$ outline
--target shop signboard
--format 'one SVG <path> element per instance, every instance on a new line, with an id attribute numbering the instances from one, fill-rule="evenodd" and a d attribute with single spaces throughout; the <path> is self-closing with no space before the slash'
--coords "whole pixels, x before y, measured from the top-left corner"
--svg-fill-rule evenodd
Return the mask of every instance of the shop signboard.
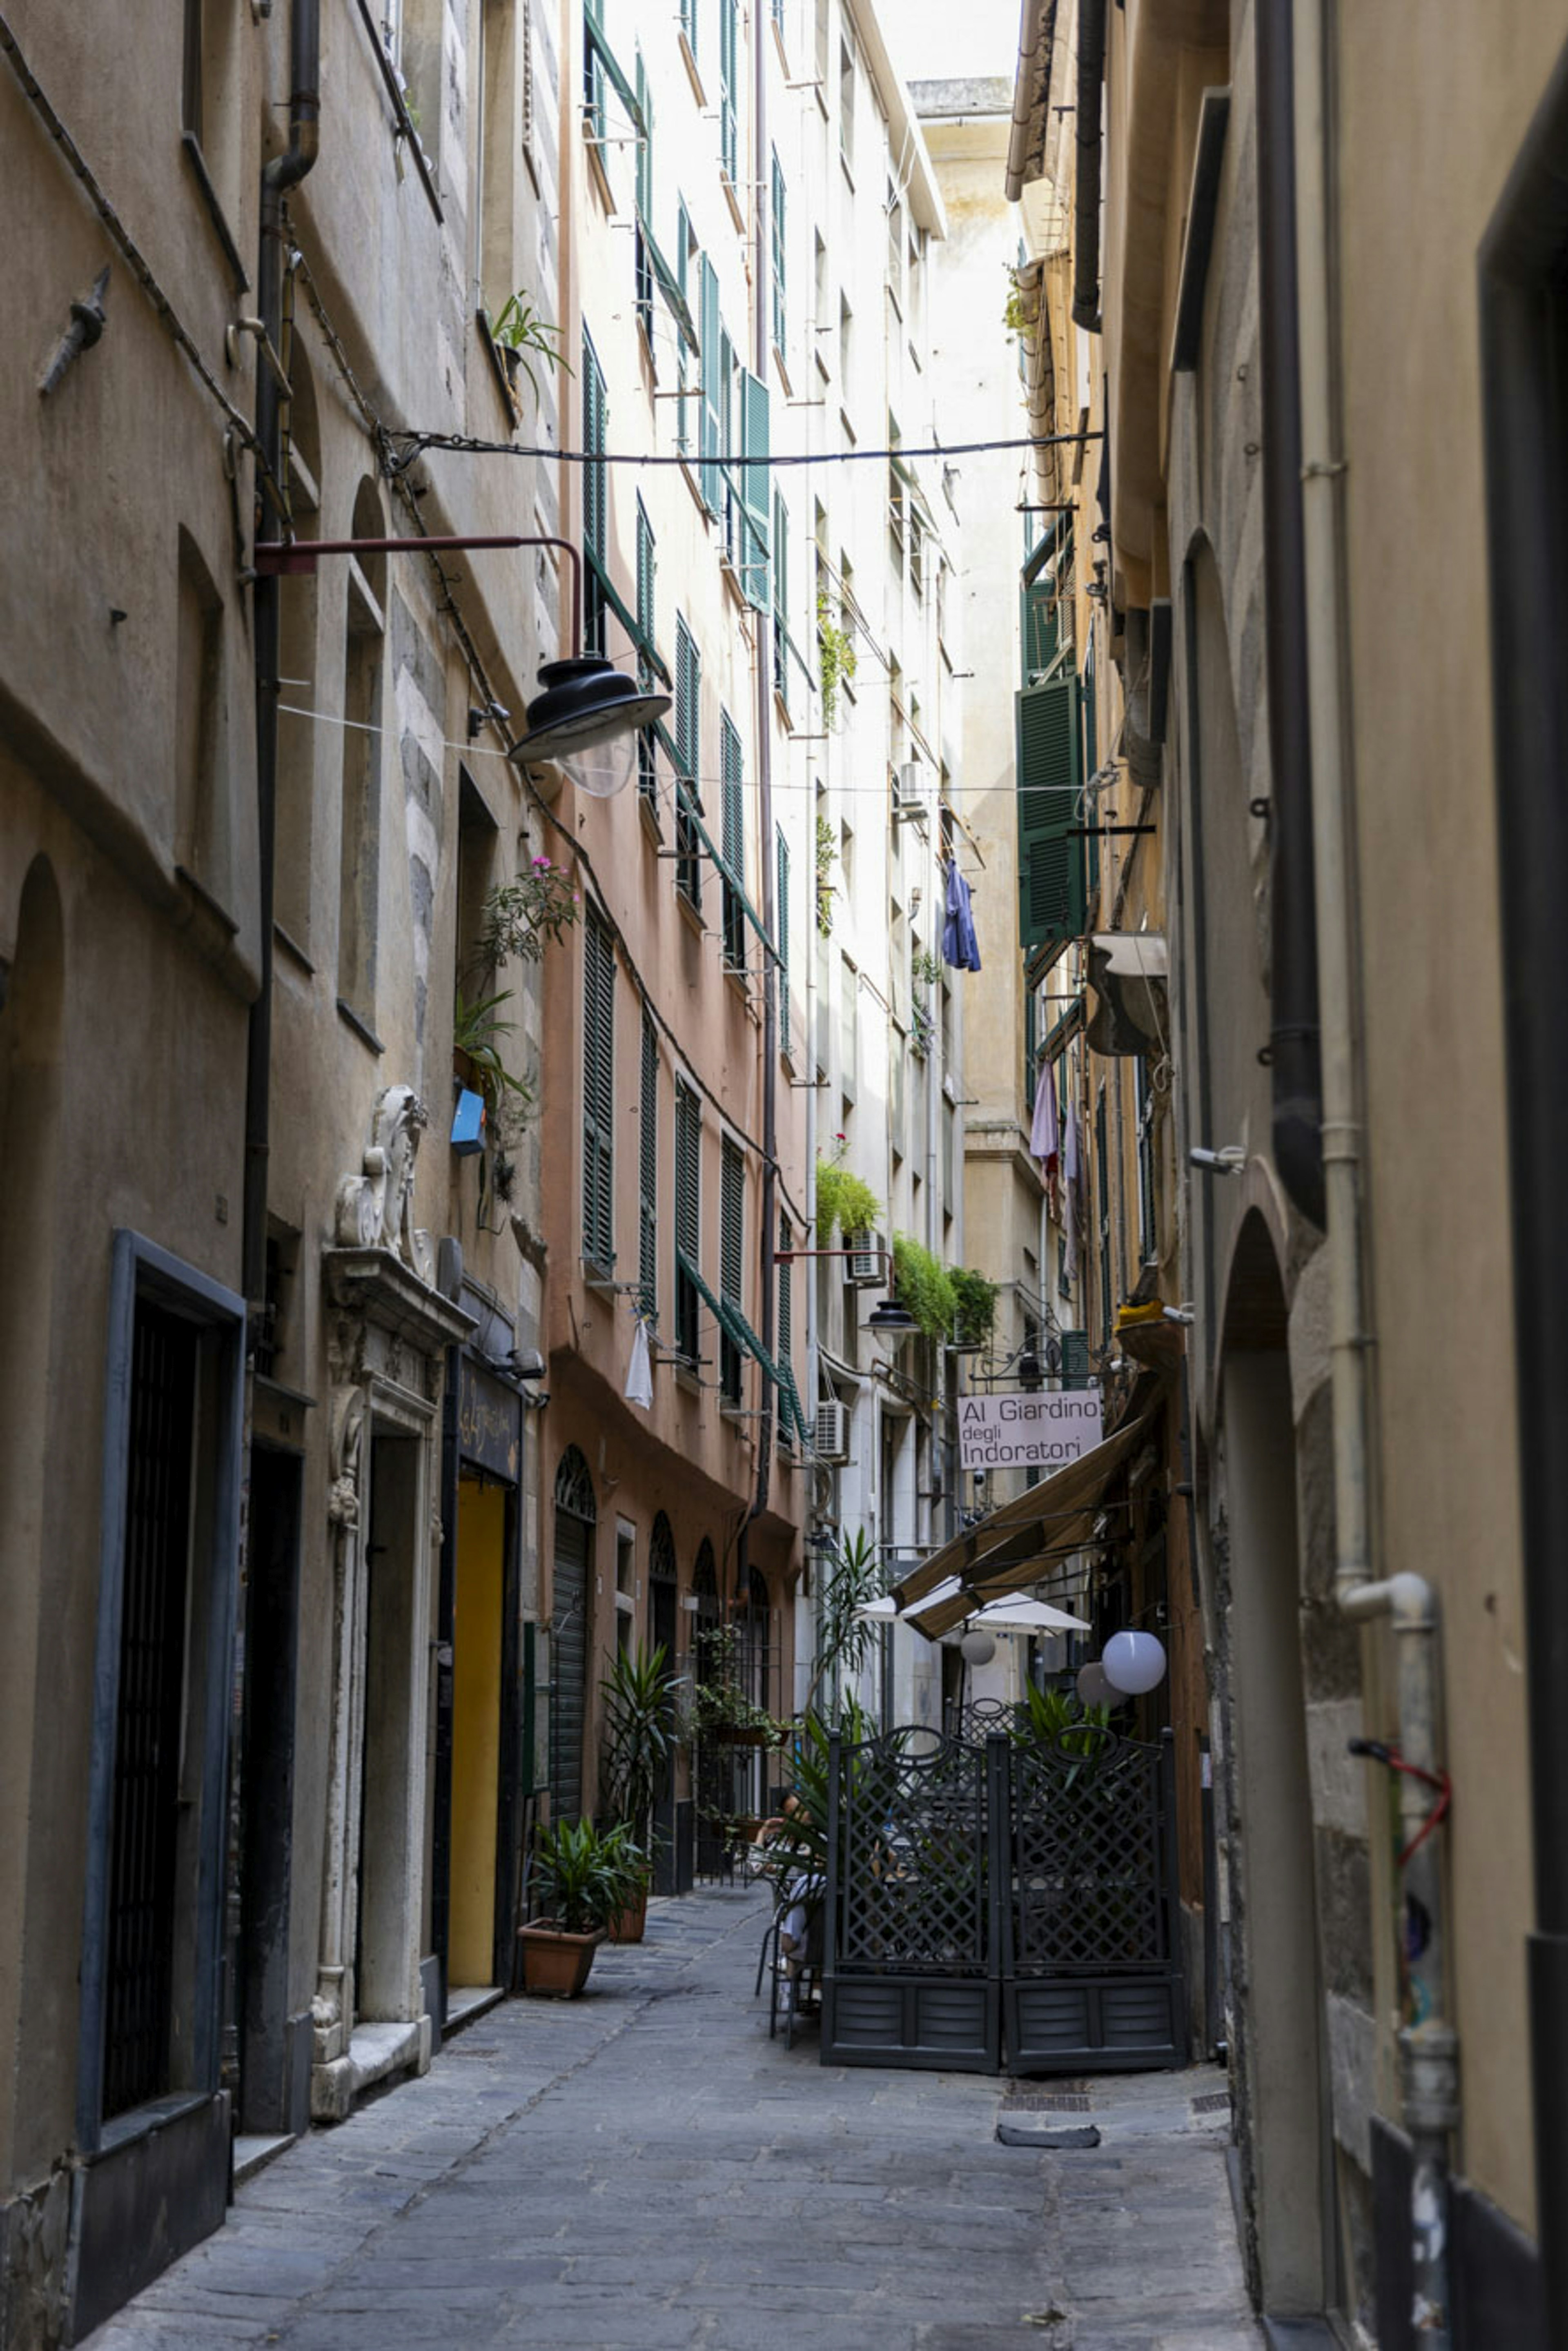
<path id="1" fill-rule="evenodd" d="M 1102 1402 L 1097 1389 L 963 1396 L 957 1405 L 961 1467 L 965 1471 L 1037 1468 L 1048 1473 L 1062 1469 L 1103 1442 Z"/>

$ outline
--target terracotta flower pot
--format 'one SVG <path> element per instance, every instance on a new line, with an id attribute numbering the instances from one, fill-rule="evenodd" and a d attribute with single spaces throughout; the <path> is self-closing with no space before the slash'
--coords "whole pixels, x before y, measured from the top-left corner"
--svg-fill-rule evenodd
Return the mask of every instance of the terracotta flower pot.
<path id="1" fill-rule="evenodd" d="M 608 1924 L 609 1939 L 614 1944 L 632 1944 L 642 1942 L 644 1934 L 648 1895 L 645 1886 L 635 1899 L 610 1917 Z"/>
<path id="2" fill-rule="evenodd" d="M 586 1982 L 596 1950 L 606 1936 L 602 1928 L 588 1933 L 570 1933 L 544 1919 L 519 1928 L 517 1937 L 522 1947 L 525 1991 L 531 1996 L 570 1998 L 580 1995 Z"/>

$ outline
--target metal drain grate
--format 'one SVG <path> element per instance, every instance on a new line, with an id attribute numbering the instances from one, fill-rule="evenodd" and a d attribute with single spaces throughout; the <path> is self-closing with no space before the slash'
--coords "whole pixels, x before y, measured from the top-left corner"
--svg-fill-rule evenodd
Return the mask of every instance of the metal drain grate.
<path id="1" fill-rule="evenodd" d="M 1228 2110 L 1231 2102 L 1228 2091 L 1196 2095 L 1190 2100 L 1191 2109 L 1194 2113 L 1216 2113 Z"/>
<path id="2" fill-rule="evenodd" d="M 1093 2101 L 1090 2095 L 1072 2092 L 1020 2091 L 1008 2094 L 1003 2102 L 1003 2112 L 1055 2112 L 1085 2113 L 1092 2110 Z"/>

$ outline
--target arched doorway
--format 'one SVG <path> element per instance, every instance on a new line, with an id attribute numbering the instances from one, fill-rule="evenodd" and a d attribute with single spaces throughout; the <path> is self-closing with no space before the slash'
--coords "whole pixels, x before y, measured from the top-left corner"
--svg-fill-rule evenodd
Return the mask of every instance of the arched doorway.
<path id="1" fill-rule="evenodd" d="M 1287 1346 L 1287 1309 L 1276 1247 L 1257 1208 L 1246 1214 L 1230 1262 L 1220 1384 L 1220 1450 L 1218 1539 L 1228 1591 L 1228 1618 L 1235 1804 L 1242 1826 L 1232 1853 L 1236 2001 L 1244 2152 L 1261 2306 L 1277 2316 L 1319 2313 L 1333 2304 L 1332 2144 L 1322 2036 L 1322 1986 L 1301 1634 L 1301 1580 L 1296 1436 Z"/>
<path id="2" fill-rule="evenodd" d="M 591 1473 L 581 1451 L 573 1445 L 562 1454 L 556 1477 L 552 1588 L 551 1790 L 555 1817 L 579 1817 L 582 1808 L 582 1761 L 589 1650 L 589 1573 L 592 1556 L 597 1511 Z"/>
<path id="3" fill-rule="evenodd" d="M 673 1532 L 668 1517 L 662 1510 L 653 1520 L 649 1546 L 649 1624 L 651 1646 L 664 1651 L 663 1666 L 666 1673 L 681 1670 L 677 1666 L 679 1606 L 676 1559 Z M 663 1894 L 678 1891 L 674 1757 L 669 1756 L 660 1770 L 653 1807 L 654 1862 L 653 1891 Z"/>

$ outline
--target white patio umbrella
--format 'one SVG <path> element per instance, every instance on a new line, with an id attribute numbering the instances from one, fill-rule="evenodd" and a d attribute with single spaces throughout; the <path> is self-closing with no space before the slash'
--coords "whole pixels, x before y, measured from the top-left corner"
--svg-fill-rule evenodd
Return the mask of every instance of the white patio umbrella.
<path id="1" fill-rule="evenodd" d="M 1050 1604 L 1034 1600 L 1022 1593 L 1013 1593 L 977 1608 L 969 1621 L 971 1628 L 981 1628 L 993 1633 L 1021 1635 L 1046 1632 L 1091 1630 L 1088 1622 Z M 901 1614 L 889 1594 L 859 1606 L 854 1613 L 862 1620 L 881 1625 L 900 1621 L 915 1613 L 913 1609 Z M 951 1578 L 921 1598 L 917 1607 L 923 1613 L 962 1589 L 959 1578 Z"/>

